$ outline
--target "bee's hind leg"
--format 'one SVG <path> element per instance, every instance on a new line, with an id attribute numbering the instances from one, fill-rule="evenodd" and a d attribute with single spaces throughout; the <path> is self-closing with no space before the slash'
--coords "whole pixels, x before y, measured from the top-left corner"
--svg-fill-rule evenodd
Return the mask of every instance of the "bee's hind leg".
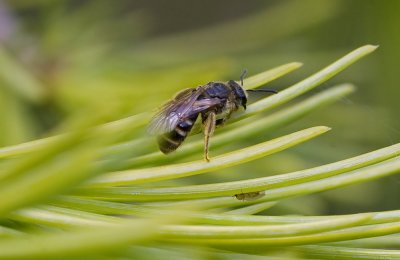
<path id="1" fill-rule="evenodd" d="M 210 160 L 209 155 L 209 142 L 210 136 L 212 136 L 214 132 L 216 124 L 216 116 L 215 112 L 211 112 L 206 115 L 206 118 L 203 118 L 203 122 L 204 140 L 204 157 L 207 162 L 211 161 Z"/>

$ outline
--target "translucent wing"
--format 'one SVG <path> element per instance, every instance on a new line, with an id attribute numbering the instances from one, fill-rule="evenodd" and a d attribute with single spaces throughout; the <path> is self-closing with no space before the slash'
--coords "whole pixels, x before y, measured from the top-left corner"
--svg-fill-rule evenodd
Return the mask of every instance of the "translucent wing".
<path id="1" fill-rule="evenodd" d="M 176 127 L 178 123 L 187 118 L 208 108 L 208 103 L 206 102 L 197 101 L 198 97 L 204 92 L 204 86 L 201 86 L 197 88 L 187 89 L 182 91 L 177 94 L 174 99 L 168 102 L 161 107 L 158 113 L 155 114 L 151 120 L 148 127 L 148 132 L 151 134 L 159 134 L 166 133 L 172 131 Z"/>

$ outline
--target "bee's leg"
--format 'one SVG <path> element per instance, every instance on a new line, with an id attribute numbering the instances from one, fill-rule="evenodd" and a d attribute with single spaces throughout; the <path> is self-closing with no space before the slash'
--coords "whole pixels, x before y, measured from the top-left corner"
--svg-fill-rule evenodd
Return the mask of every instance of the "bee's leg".
<path id="1" fill-rule="evenodd" d="M 216 121 L 216 116 L 215 112 L 212 112 L 208 113 L 206 118 L 204 120 L 203 118 L 204 136 L 204 157 L 207 162 L 209 162 L 210 161 L 209 156 L 209 142 L 210 136 L 212 136 L 215 129 Z"/>

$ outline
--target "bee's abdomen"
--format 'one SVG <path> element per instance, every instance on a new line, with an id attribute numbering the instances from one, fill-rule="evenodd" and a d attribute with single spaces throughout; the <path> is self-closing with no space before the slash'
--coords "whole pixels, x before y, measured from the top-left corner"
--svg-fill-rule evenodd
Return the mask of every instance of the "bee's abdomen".
<path id="1" fill-rule="evenodd" d="M 168 133 L 158 136 L 158 143 L 160 151 L 164 153 L 165 154 L 167 154 L 176 150 L 183 142 L 189 134 L 196 120 L 198 115 L 195 116 L 190 118 L 189 118 L 184 121 L 180 122 L 175 128 L 174 130 Z"/>

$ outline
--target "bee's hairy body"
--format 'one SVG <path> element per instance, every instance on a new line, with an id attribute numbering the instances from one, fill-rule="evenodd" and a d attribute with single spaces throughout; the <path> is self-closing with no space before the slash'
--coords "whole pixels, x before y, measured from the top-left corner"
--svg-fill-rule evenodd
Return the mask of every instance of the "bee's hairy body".
<path id="1" fill-rule="evenodd" d="M 196 88 L 184 90 L 176 95 L 175 100 L 179 100 L 180 97 L 188 94 L 188 92 L 200 92 L 193 104 L 193 110 L 196 110 L 196 106 L 201 104 L 202 109 L 197 109 L 200 111 L 189 116 L 180 118 L 173 130 L 158 136 L 158 144 L 161 151 L 166 154 L 175 151 L 183 142 L 189 134 L 200 114 L 200 116 L 202 121 L 204 134 L 205 134 L 205 158 L 208 162 L 208 142 L 209 138 L 213 133 L 215 127 L 223 125 L 226 120 L 230 117 L 231 113 L 239 109 L 240 106 L 246 107 L 247 98 L 246 93 L 239 84 L 232 80 L 225 83 L 217 82 L 211 82 L 205 85 Z"/>

